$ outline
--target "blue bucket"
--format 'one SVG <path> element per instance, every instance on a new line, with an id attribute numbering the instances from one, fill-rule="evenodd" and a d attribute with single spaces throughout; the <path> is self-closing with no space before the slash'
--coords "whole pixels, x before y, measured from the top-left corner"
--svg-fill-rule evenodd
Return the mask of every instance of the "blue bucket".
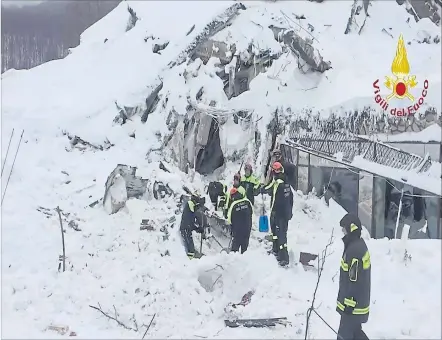
<path id="1" fill-rule="evenodd" d="M 259 232 L 265 232 L 265 233 L 269 231 L 269 223 L 268 216 L 266 215 L 261 215 L 259 218 Z"/>

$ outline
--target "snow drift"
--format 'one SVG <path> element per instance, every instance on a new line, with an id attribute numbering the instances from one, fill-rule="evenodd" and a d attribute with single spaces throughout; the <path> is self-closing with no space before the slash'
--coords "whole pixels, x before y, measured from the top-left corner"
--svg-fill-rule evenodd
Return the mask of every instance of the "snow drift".
<path id="1" fill-rule="evenodd" d="M 179 209 L 176 194 L 157 199 L 147 191 L 135 198 L 130 195 L 126 179 L 120 173 L 113 203 L 120 211 L 109 216 L 101 204 L 92 204 L 102 198 L 107 178 L 118 164 L 137 168 L 136 177 L 165 183 L 178 194 L 183 183 L 202 192 L 208 179 L 230 179 L 243 160 L 252 162 L 260 176 L 271 144 L 276 109 L 293 122 L 302 120 L 314 128 L 330 117 L 346 118 L 361 111 L 381 119 L 383 113 L 373 107 L 373 81 L 389 73 L 399 33 L 405 35 L 412 72 L 432 84 L 425 104 L 440 113 L 440 44 L 435 42 L 440 32 L 424 20 L 415 23 L 405 9 L 394 2 L 372 1 L 357 15 L 358 2 L 196 2 L 126 2 L 83 33 L 80 45 L 65 59 L 47 63 L 27 71 L 9 70 L 2 75 L 2 162 L 12 128 L 26 130 L 2 209 L 2 287 L 3 335 L 8 338 L 57 336 L 46 329 L 51 325 L 66 325 L 81 338 L 141 337 L 153 313 L 157 316 L 146 337 L 302 338 L 306 311 L 316 276 L 297 265 L 283 272 L 266 253 L 254 232 L 250 250 L 244 256 L 219 254 L 217 246 L 212 244 L 201 261 L 187 261 L 178 237 Z M 366 331 L 373 338 L 439 338 L 440 300 L 440 257 L 440 242 L 369 240 L 373 266 L 372 311 Z M 298 196 L 289 235 L 289 247 L 295 251 L 321 251 L 344 211 L 333 203 L 328 208 L 318 199 Z M 275 317 L 284 312 L 293 325 L 266 331 L 223 329 L 224 305 L 239 298 L 253 287 L 256 291 L 251 304 L 238 312 L 243 317 Z M 338 239 L 334 244 L 335 253 L 328 258 L 319 293 L 320 313 L 335 326 L 339 319 L 334 309 L 337 286 L 335 276 L 342 247 Z M 78 222 L 78 230 L 65 226 L 68 271 L 57 273 L 61 245 L 58 221 L 52 210 L 58 205 Z M 116 308 L 120 319 L 133 330 L 124 329 L 88 306 L 99 304 L 109 312 Z M 335 336 L 319 320 L 313 320 L 310 337 L 325 338 Z M 391 319 L 391 308 L 407 312 L 385 326 L 385 319 Z M 140 230 L 141 219 L 151 219 L 153 230 Z M 296 45 L 284 44 L 283 34 L 291 33 Z M 220 276 L 212 291 L 205 291 L 204 286 Z M 168 163 L 171 173 L 159 169 L 160 160 Z M 282 29 L 281 40 L 272 32 L 271 26 Z M 433 38 L 422 43 L 421 32 Z M 355 16 L 346 34 L 349 15 Z M 4 173 L 8 173 L 12 164 L 8 160 Z M 11 150 L 18 144 L 14 138 Z"/>

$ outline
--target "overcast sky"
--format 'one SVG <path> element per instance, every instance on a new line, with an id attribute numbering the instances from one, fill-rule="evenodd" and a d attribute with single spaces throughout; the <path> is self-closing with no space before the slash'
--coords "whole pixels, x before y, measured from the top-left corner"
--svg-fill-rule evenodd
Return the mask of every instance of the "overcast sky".
<path id="1" fill-rule="evenodd" d="M 27 5 L 36 5 L 44 1 L 42 0 L 2 0 L 1 2 L 2 6 L 19 6 L 19 7 Z"/>

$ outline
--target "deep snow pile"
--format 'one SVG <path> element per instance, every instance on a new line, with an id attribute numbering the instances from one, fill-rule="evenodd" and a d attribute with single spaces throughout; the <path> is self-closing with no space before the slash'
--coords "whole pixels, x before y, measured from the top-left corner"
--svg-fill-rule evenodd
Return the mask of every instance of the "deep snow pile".
<path id="1" fill-rule="evenodd" d="M 139 338 L 144 332 L 143 323 L 148 323 L 153 313 L 158 313 L 149 332 L 149 338 L 271 338 L 303 338 L 305 315 L 316 281 L 316 274 L 297 265 L 286 270 L 278 268 L 275 259 L 267 254 L 256 238 L 260 232 L 253 231 L 250 250 L 242 256 L 235 254 L 220 254 L 216 244 L 210 249 L 203 245 L 207 256 L 198 261 L 190 261 L 185 257 L 177 231 L 177 225 L 165 232 L 159 229 L 172 216 L 177 204 L 171 200 L 133 200 L 128 201 L 125 208 L 117 214 L 108 216 L 102 209 L 83 210 L 80 215 L 82 231 L 78 232 L 66 227 L 68 270 L 62 274 L 56 272 L 57 260 L 60 250 L 59 226 L 56 218 L 45 219 L 38 211 L 26 215 L 33 223 L 21 224 L 17 215 L 13 221 L 9 212 L 4 212 L 2 285 L 3 336 L 9 338 L 23 337 L 44 338 L 58 336 L 45 329 L 50 325 L 67 326 L 81 338 Z M 371 320 L 364 329 L 374 338 L 439 338 L 440 273 L 434 268 L 440 268 L 440 243 L 436 241 L 414 241 L 406 243 L 399 241 L 369 240 L 373 269 Z M 337 273 L 340 255 L 343 248 L 340 229 L 336 227 L 344 211 L 332 201 L 329 208 L 320 199 L 296 195 L 294 218 L 290 225 L 289 246 L 296 255 L 301 251 L 320 252 L 327 243 L 333 228 L 336 237 L 326 264 L 317 298 L 319 313 L 336 327 L 338 323 L 338 314 L 334 311 L 337 291 Z M 272 317 L 287 316 L 292 326 L 266 330 L 224 328 L 225 308 L 229 302 L 237 302 L 245 292 L 252 289 L 256 291 L 250 304 L 236 312 L 237 317 Z M 136 320 L 140 328 L 138 332 L 126 330 L 88 307 L 99 303 L 108 312 L 113 313 L 113 305 L 119 314 L 119 319 L 131 328 L 135 327 L 132 319 Z M 312 319 L 311 338 L 331 338 L 334 334 L 317 319 Z M 139 220 L 144 217 L 153 218 L 158 224 L 155 231 L 139 231 Z M 385 319 L 391 318 L 392 308 L 407 311 L 397 315 L 396 321 L 385 324 Z M 171 174 L 168 181 L 178 183 L 185 180 L 183 175 Z M 429 307 L 435 312 L 425 315 Z M 418 329 L 415 321 L 421 319 Z M 411 258 L 405 258 L 405 250 Z"/>
<path id="2" fill-rule="evenodd" d="M 284 272 L 253 238 L 251 250 L 243 256 L 218 254 L 214 247 L 202 261 L 188 261 L 175 232 L 177 227 L 171 228 L 168 241 L 160 229 L 176 212 L 176 200 L 129 200 L 122 211 L 110 216 L 100 207 L 84 208 L 103 196 L 105 179 L 118 163 L 136 166 L 151 178 L 161 178 L 178 188 L 183 182 L 202 191 L 205 183 L 198 174 L 190 184 L 187 176 L 175 169 L 173 174 L 162 174 L 157 163 L 178 146 L 175 140 L 157 153 L 171 132 L 166 120 L 171 111 L 183 119 L 188 103 L 187 96 L 195 98 L 202 85 L 205 90 L 197 105 L 209 106 L 214 100 L 216 109 L 252 109 L 254 126 L 236 125 L 231 117 L 219 128 L 224 156 L 233 158 L 235 151 L 245 149 L 245 158 L 259 168 L 265 155 L 265 145 L 260 145 L 257 154 L 250 140 L 256 129 L 264 141 L 271 114 L 278 105 L 291 106 L 300 116 L 303 108 L 327 109 L 346 104 L 350 110 L 372 96 L 372 82 L 388 73 L 399 32 L 412 41 L 425 23 L 406 23 L 406 11 L 392 2 L 373 2 L 363 33 L 343 35 L 352 4 L 344 2 L 247 3 L 247 8 L 219 34 L 219 39 L 236 44 L 238 53 L 245 53 L 251 40 L 255 46 L 278 53 L 283 49 L 267 28 L 270 24 L 282 27 L 298 26 L 285 17 L 304 14 L 315 29 L 322 55 L 334 68 L 324 73 L 300 74 L 295 60 L 284 54 L 266 71 L 252 81 L 249 91 L 228 102 L 222 80 L 216 75 L 217 61 L 212 59 L 204 66 L 199 60 L 169 67 L 213 18 L 235 2 L 148 2 L 123 2 L 82 35 L 82 42 L 67 58 L 45 64 L 28 71 L 8 71 L 2 75 L 2 163 L 11 129 L 26 129 L 2 209 L 2 337 L 48 337 L 52 334 L 44 331 L 50 324 L 67 325 L 82 338 L 130 337 L 139 338 L 143 332 L 126 331 L 87 306 L 99 304 L 112 311 L 114 304 L 122 319 L 130 325 L 133 314 L 139 325 L 147 323 L 156 311 L 157 316 L 148 336 L 157 338 L 201 336 L 227 338 L 301 338 L 309 299 L 315 283 L 315 275 L 297 266 Z M 440 314 L 440 244 L 432 241 L 413 241 L 406 246 L 413 260 L 403 264 L 403 243 L 370 240 L 373 266 L 373 311 L 366 331 L 372 337 L 406 337 L 438 338 Z M 320 251 L 327 242 L 331 228 L 337 225 L 343 211 L 337 207 L 326 208 L 321 200 L 298 197 L 289 235 L 289 246 L 295 251 Z M 225 303 L 238 300 L 250 287 L 257 290 L 251 305 L 244 309 L 243 316 L 287 316 L 292 323 L 291 328 L 264 331 L 223 329 Z M 440 103 L 431 96 L 441 91 L 436 79 L 440 71 L 440 45 L 411 43 L 407 48 L 413 73 L 429 79 L 432 87 L 427 100 L 436 106 Z M 335 253 L 328 258 L 320 291 L 320 313 L 336 326 L 338 319 L 334 309 L 337 287 L 332 278 L 338 267 L 341 245 L 337 239 Z M 144 108 L 146 98 L 162 80 L 163 86 L 159 103 L 143 125 L 137 114 L 122 125 L 112 123 L 118 112 L 114 104 Z M 52 212 L 57 205 L 65 211 L 77 216 L 80 232 L 65 226 L 68 269 L 64 274 L 57 273 L 58 257 L 61 253 L 60 231 L 56 215 L 47 218 L 42 207 Z M 222 278 L 212 292 L 206 292 L 200 284 L 217 263 L 223 267 Z M 328 338 L 334 334 L 315 320 L 311 337 Z M 159 228 L 154 231 L 139 231 L 141 218 L 154 218 Z M 239 167 L 239 162 L 221 169 L 221 177 L 229 179 Z M 390 323 L 392 309 L 403 305 L 407 314 Z M 136 12 L 137 20 L 134 27 L 127 31 L 130 19 L 127 4 Z M 94 145 L 106 145 L 103 151 L 90 145 L 82 146 L 76 135 Z M 379 28 L 391 22 L 393 39 Z M 153 53 L 153 46 L 168 43 L 167 47 L 159 53 Z M 9 159 L 3 172 L 8 174 L 12 164 Z M 180 130 L 175 130 L 176 139 L 183 140 Z M 17 143 L 16 137 L 10 147 L 13 151 Z M 427 316 L 429 307 L 436 312 Z M 7 176 L 1 180 L 3 189 Z M 432 27 L 424 27 L 433 34 Z"/>

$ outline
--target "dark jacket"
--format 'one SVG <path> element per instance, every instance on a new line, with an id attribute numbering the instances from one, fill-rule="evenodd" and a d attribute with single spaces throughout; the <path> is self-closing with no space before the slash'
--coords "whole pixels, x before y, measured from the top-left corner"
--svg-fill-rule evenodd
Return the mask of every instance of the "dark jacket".
<path id="1" fill-rule="evenodd" d="M 248 198 L 252 205 L 254 204 L 254 198 L 259 192 L 260 182 L 258 178 L 252 174 L 253 175 L 247 176 L 249 177 L 243 176 L 241 178 L 241 186 L 245 189 L 246 195 L 247 199 Z"/>
<path id="2" fill-rule="evenodd" d="M 292 217 L 293 199 L 293 194 L 291 188 L 289 184 L 285 182 L 286 175 L 276 175 L 273 181 L 263 188 L 262 192 L 269 194 L 271 197 L 271 214 L 278 218 L 283 218 L 289 221 Z"/>
<path id="3" fill-rule="evenodd" d="M 224 205 L 226 201 L 227 190 L 227 186 L 222 183 L 218 181 L 214 181 L 209 183 L 208 189 L 208 193 L 211 201 L 216 210 L 219 210 L 224 207 Z"/>
<path id="4" fill-rule="evenodd" d="M 191 231 L 195 229 L 196 218 L 196 214 L 197 206 L 192 200 L 188 200 L 184 205 L 181 221 L 180 226 L 180 230 L 191 230 Z"/>
<path id="5" fill-rule="evenodd" d="M 232 189 L 228 190 L 225 197 L 226 197 L 224 205 L 224 217 L 227 218 L 228 211 L 232 203 L 230 192 L 230 191 Z M 238 191 L 238 192 L 241 196 L 242 197 L 246 195 L 246 192 L 244 188 L 240 185 L 236 187 Z M 232 188 L 236 186 L 234 184 L 234 186 Z"/>
<path id="6" fill-rule="evenodd" d="M 291 185 L 294 190 L 295 190 L 296 184 L 296 166 L 292 163 L 285 161 L 280 161 L 280 162 L 284 169 L 284 172 L 286 176 L 286 182 Z"/>
<path id="7" fill-rule="evenodd" d="M 232 228 L 246 228 L 251 229 L 252 225 L 252 220 L 253 208 L 251 202 L 245 197 L 238 193 L 241 196 L 237 197 L 233 197 L 231 200 L 231 203 L 227 213 L 227 218 L 228 222 L 232 225 Z"/>
<path id="8" fill-rule="evenodd" d="M 347 230 L 347 234 L 343 237 L 344 246 L 344 250 L 341 261 L 338 298 L 337 299 L 337 310 L 339 314 L 348 314 L 354 316 L 358 322 L 363 323 L 368 322 L 370 301 L 371 279 L 371 268 L 370 255 L 366 243 L 361 237 L 361 224 L 357 217 L 347 214 L 341 221 L 341 226 Z"/>

